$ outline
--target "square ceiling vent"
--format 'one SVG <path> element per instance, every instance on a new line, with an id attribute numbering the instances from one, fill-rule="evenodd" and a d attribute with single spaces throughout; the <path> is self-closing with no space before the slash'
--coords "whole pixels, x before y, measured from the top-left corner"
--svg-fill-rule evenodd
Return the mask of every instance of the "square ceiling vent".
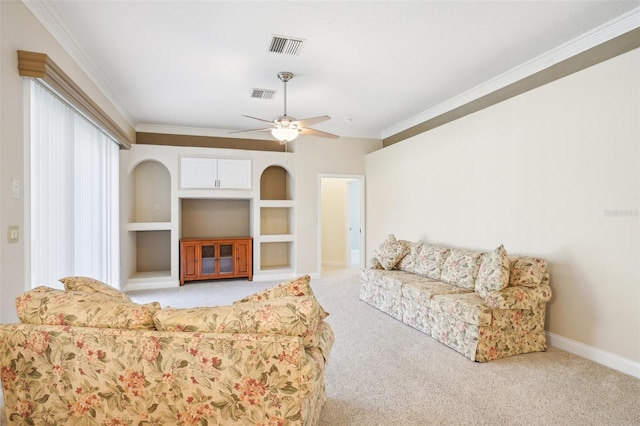
<path id="1" fill-rule="evenodd" d="M 276 91 L 272 90 L 262 89 L 253 88 L 255 89 L 252 89 L 251 98 L 262 99 L 266 99 L 270 100 L 274 98 Z"/>
<path id="2" fill-rule="evenodd" d="M 299 55 L 304 43 L 304 39 L 302 39 L 285 36 L 274 35 L 272 38 L 271 43 L 269 48 L 269 52 L 291 55 Z"/>

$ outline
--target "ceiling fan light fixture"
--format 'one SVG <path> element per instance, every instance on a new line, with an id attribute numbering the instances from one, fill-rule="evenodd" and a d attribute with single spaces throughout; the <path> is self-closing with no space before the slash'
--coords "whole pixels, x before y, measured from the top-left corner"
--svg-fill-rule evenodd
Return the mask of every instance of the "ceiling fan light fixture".
<path id="1" fill-rule="evenodd" d="M 298 120 L 294 117 L 287 115 L 287 82 L 293 78 L 294 74 L 290 72 L 283 71 L 277 75 L 284 85 L 284 114 L 276 118 L 272 121 L 245 115 L 245 117 L 272 124 L 274 128 L 265 128 L 232 132 L 230 133 L 237 133 L 259 131 L 261 132 L 270 131 L 273 137 L 278 140 L 281 146 L 296 139 L 301 133 L 306 135 L 338 139 L 338 136 L 330 133 L 316 130 L 307 126 L 326 121 L 331 118 L 327 115 L 307 118 Z M 255 91 L 262 89 L 253 89 Z"/>
<path id="2" fill-rule="evenodd" d="M 300 133 L 298 129 L 294 128 L 286 127 L 275 128 L 271 129 L 272 136 L 279 140 L 281 144 L 287 143 L 292 141 L 296 139 Z"/>

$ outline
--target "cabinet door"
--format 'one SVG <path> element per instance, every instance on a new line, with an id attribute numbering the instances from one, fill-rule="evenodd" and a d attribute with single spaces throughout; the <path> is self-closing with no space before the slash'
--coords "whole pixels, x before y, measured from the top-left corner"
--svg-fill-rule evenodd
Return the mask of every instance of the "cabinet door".
<path id="1" fill-rule="evenodd" d="M 236 243 L 236 274 L 241 275 L 248 275 L 251 279 L 251 257 L 252 255 L 251 250 L 251 246 L 249 242 L 244 241 Z"/>
<path id="2" fill-rule="evenodd" d="M 183 243 L 181 246 L 181 284 L 183 284 L 185 279 L 192 279 L 197 278 L 199 269 L 198 268 L 197 252 L 198 248 L 198 244 L 194 243 Z"/>
<path id="3" fill-rule="evenodd" d="M 218 159 L 218 174 L 219 188 L 230 189 L 251 189 L 251 160 L 245 159 L 222 159 Z"/>
<path id="4" fill-rule="evenodd" d="M 217 244 L 210 243 L 204 243 L 199 246 L 200 254 L 200 263 L 199 276 L 215 275 L 217 272 L 217 264 L 216 266 L 217 261 L 216 254 Z"/>
<path id="5" fill-rule="evenodd" d="M 216 158 L 194 157 L 181 157 L 180 170 L 180 174 L 181 178 L 180 182 L 181 188 L 193 188 L 197 189 L 202 188 L 206 188 L 210 189 L 216 187 L 218 165 Z"/>
<path id="6" fill-rule="evenodd" d="M 218 245 L 219 255 L 219 266 L 218 273 L 220 276 L 229 275 L 235 275 L 234 254 L 234 244 L 230 242 L 228 243 L 221 243 Z"/>

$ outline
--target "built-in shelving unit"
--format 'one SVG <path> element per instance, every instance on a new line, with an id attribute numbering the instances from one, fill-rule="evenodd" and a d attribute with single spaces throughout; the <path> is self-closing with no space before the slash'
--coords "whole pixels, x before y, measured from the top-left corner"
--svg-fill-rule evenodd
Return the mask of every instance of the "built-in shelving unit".
<path id="1" fill-rule="evenodd" d="M 129 180 L 129 192 L 130 198 L 127 228 L 129 235 L 129 251 L 136 260 L 130 264 L 128 282 L 166 280 L 171 278 L 171 234 L 172 230 L 171 211 L 171 179 L 169 171 L 162 163 L 152 160 L 145 160 L 136 164 L 130 173 Z"/>
<path id="2" fill-rule="evenodd" d="M 259 203 L 260 219 L 259 253 L 260 259 L 259 267 L 261 272 L 274 273 L 284 273 L 295 270 L 294 249 L 294 208 L 295 204 L 292 198 L 293 190 L 293 180 L 290 174 L 283 166 L 269 166 L 262 172 L 260 179 L 260 199 Z"/>
<path id="3" fill-rule="evenodd" d="M 121 151 L 121 232 L 122 279 L 125 291 L 180 286 L 180 241 L 186 238 L 224 238 L 242 236 L 254 239 L 250 253 L 253 280 L 285 279 L 295 276 L 295 204 L 292 172 L 295 158 L 291 153 L 210 148 L 137 144 L 130 149 Z"/>

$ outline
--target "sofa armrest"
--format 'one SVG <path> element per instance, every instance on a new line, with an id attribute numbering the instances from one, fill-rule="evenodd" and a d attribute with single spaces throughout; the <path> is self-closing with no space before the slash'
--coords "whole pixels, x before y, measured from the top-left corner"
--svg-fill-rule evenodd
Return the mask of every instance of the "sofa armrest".
<path id="1" fill-rule="evenodd" d="M 537 307 L 541 304 L 547 303 L 551 298 L 552 294 L 551 289 L 548 285 L 543 284 L 535 288 L 519 286 L 511 286 L 498 291 L 490 291 L 485 298 L 485 302 L 488 307 L 495 309 L 533 309 Z"/>

